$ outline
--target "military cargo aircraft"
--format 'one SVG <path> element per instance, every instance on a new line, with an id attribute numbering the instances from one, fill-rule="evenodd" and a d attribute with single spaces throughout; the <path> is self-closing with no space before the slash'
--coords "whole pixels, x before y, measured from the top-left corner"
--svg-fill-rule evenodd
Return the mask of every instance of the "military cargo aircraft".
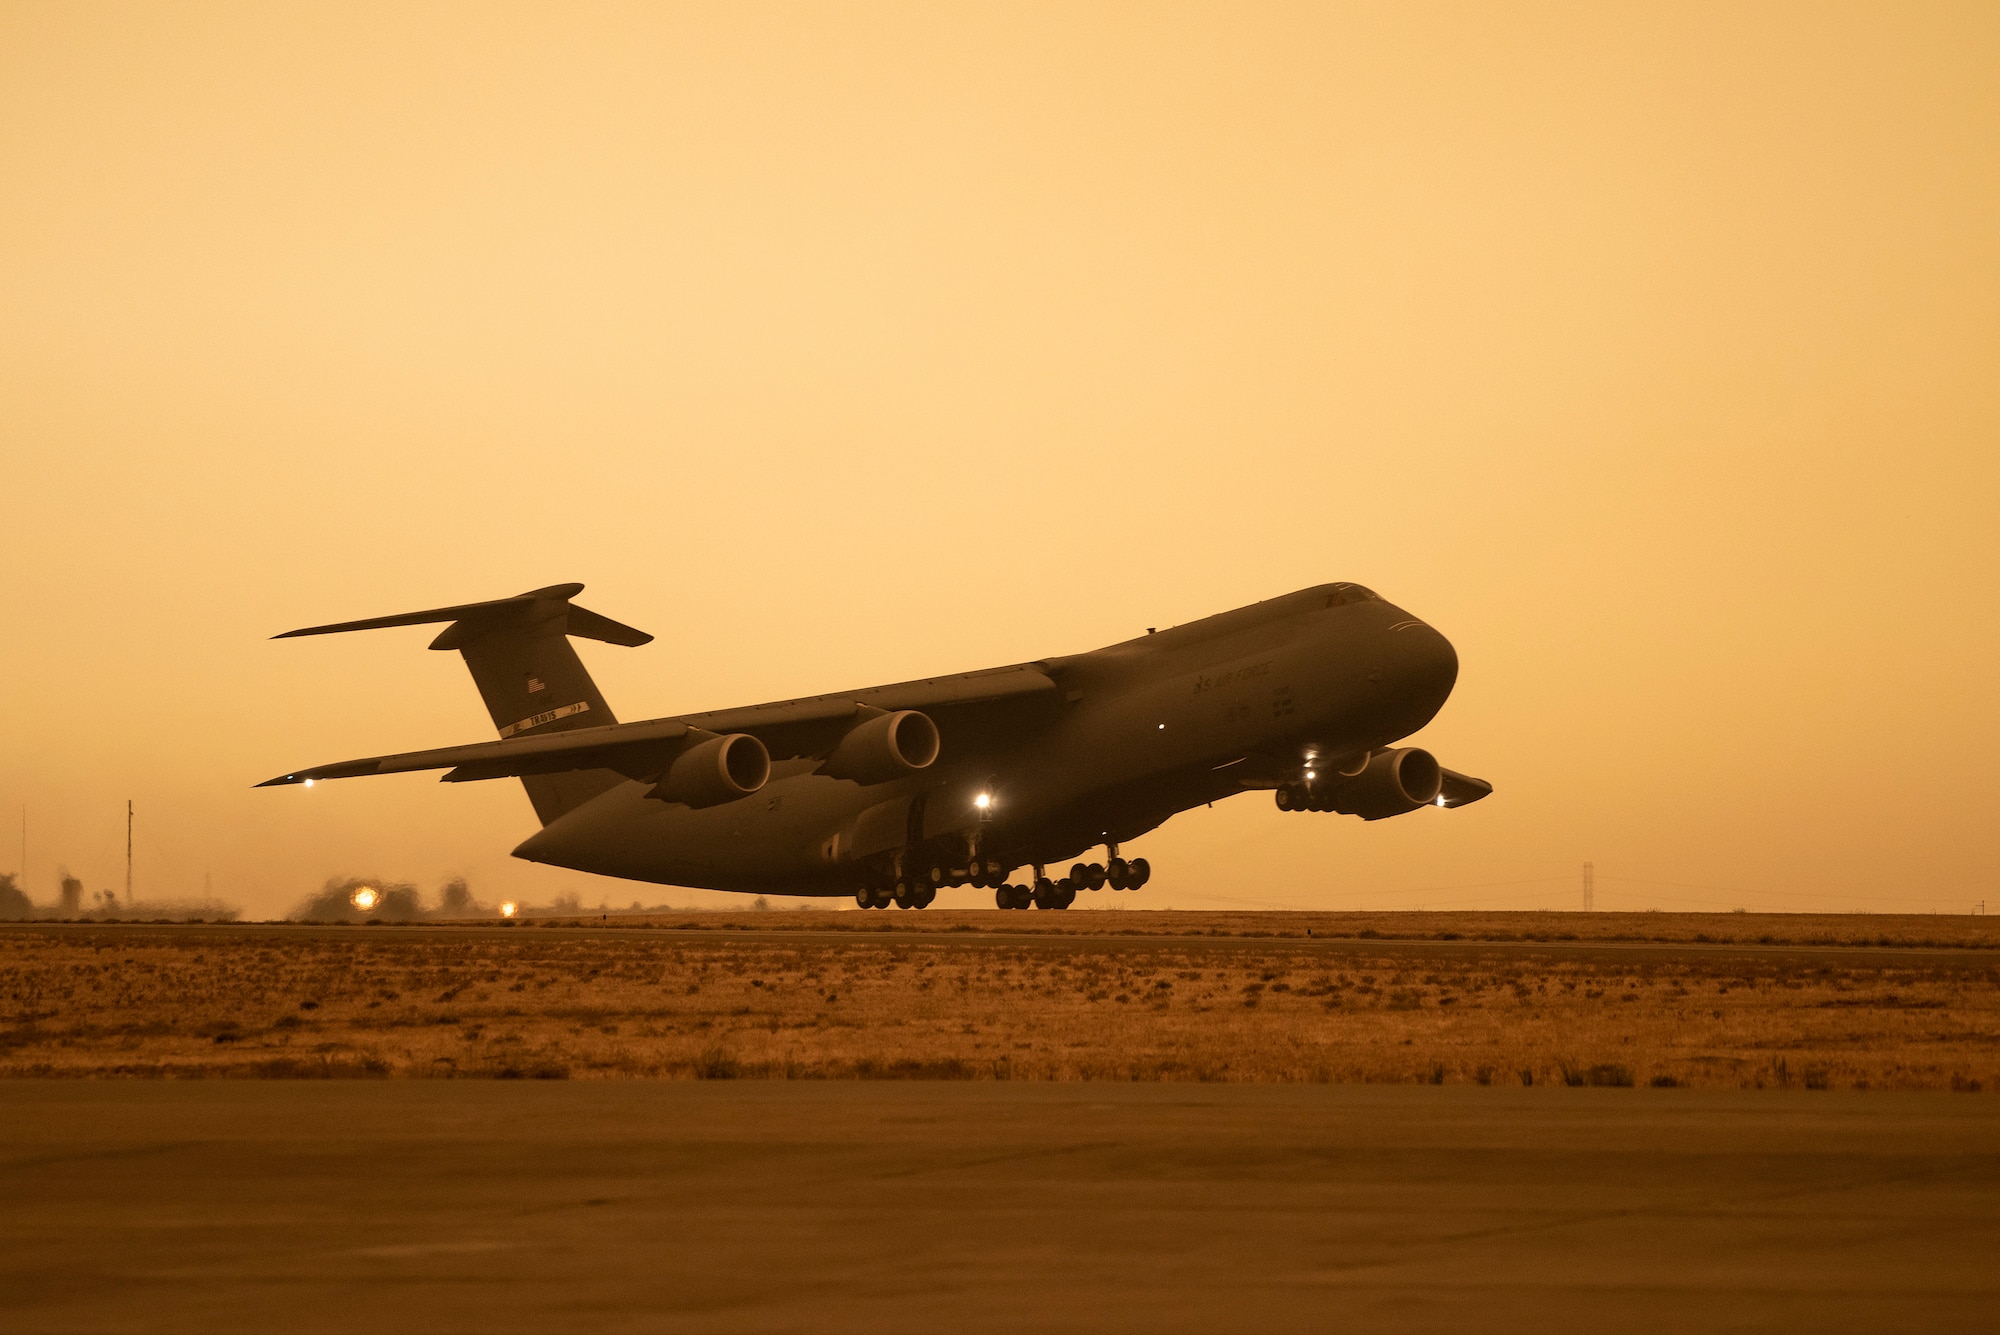
<path id="1" fill-rule="evenodd" d="M 618 723 L 568 640 L 572 635 L 635 648 L 653 637 L 574 604 L 583 584 L 557 585 L 502 599 L 294 630 L 275 639 L 444 622 L 430 648 L 461 652 L 501 740 L 348 761 L 289 773 L 258 786 L 305 785 L 336 778 L 442 769 L 444 782 L 520 778 L 543 828 L 513 851 L 530 861 L 628 879 L 728 891 L 855 898 L 865 908 L 925 908 L 943 886 L 993 888 L 1000 909 L 1067 909 L 1082 891 L 1139 889 L 1152 875 L 1148 861 L 1120 849 L 1179 812 L 1247 791 L 1270 791 L 1285 812 L 1339 812 L 1372 821 L 1429 807 L 1460 807 L 1490 794 L 1489 783 L 1442 767 L 1426 750 L 1393 746 L 1435 716 L 1455 684 L 1458 657 L 1444 635 L 1356 583 L 1321 585 L 1085 653 L 717 712 Z M 1101 848 L 1106 856 L 1050 876 L 1050 867 Z"/>

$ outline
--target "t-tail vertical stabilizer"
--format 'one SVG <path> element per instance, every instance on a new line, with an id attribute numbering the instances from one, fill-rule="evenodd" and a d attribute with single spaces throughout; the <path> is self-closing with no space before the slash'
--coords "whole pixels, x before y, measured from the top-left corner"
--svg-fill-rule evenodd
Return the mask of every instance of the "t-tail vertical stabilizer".
<path id="1" fill-rule="evenodd" d="M 428 646 L 434 650 L 456 650 L 463 656 L 501 739 L 525 735 L 539 736 L 616 723 L 616 719 L 567 638 L 576 636 L 634 648 L 650 642 L 653 636 L 571 603 L 585 585 L 572 583 L 539 589 L 508 598 L 298 629 L 273 638 L 286 638 L 441 622 L 452 623 Z M 625 780 L 612 770 L 586 770 L 522 777 L 540 822 L 547 824 Z"/>

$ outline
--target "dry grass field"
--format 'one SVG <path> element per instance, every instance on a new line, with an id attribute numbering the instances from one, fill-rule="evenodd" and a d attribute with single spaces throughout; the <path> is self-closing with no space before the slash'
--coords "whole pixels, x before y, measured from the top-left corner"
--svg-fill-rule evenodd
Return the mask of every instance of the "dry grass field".
<path id="1" fill-rule="evenodd" d="M 2000 934 L 1990 919 L 1723 915 L 1018 913 L 711 913 L 595 922 L 398 926 L 25 924 L 0 928 L 0 1076 L 920 1079 L 1663 1085 L 1991 1091 L 2000 1083 Z"/>

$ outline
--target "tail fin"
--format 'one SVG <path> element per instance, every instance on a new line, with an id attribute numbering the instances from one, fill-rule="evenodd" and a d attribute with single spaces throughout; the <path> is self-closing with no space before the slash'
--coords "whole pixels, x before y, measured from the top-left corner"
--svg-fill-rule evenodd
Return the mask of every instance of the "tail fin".
<path id="1" fill-rule="evenodd" d="M 452 622 L 430 645 L 430 649 L 460 651 L 502 739 L 523 734 L 546 735 L 578 728 L 611 724 L 617 721 L 566 637 L 577 636 L 633 647 L 651 642 L 652 636 L 570 603 L 585 586 L 575 583 L 535 590 L 510 598 L 300 629 L 273 638 L 281 638 L 440 622 Z M 539 819 L 545 825 L 625 780 L 611 769 L 526 776 L 522 780 Z"/>

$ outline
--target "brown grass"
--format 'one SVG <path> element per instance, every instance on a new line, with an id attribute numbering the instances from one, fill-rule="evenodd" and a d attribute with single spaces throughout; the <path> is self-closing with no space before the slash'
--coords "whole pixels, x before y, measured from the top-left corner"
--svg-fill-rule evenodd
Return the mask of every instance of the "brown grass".
<path id="1" fill-rule="evenodd" d="M 1648 919 L 1656 942 L 1774 933 L 1737 915 L 772 914 L 700 915 L 701 931 L 626 930 L 397 928 L 20 926 L 0 930 L 0 1075 L 149 1077 L 892 1078 L 1284 1082 L 1312 1081 L 1992 1090 L 2000 1076 L 2000 955 L 1867 948 L 1836 951 L 1483 944 L 1479 941 L 1632 940 L 1630 919 Z M 1892 939 L 1985 947 L 1995 943 L 1980 919 L 1789 919 L 1793 941 Z"/>

